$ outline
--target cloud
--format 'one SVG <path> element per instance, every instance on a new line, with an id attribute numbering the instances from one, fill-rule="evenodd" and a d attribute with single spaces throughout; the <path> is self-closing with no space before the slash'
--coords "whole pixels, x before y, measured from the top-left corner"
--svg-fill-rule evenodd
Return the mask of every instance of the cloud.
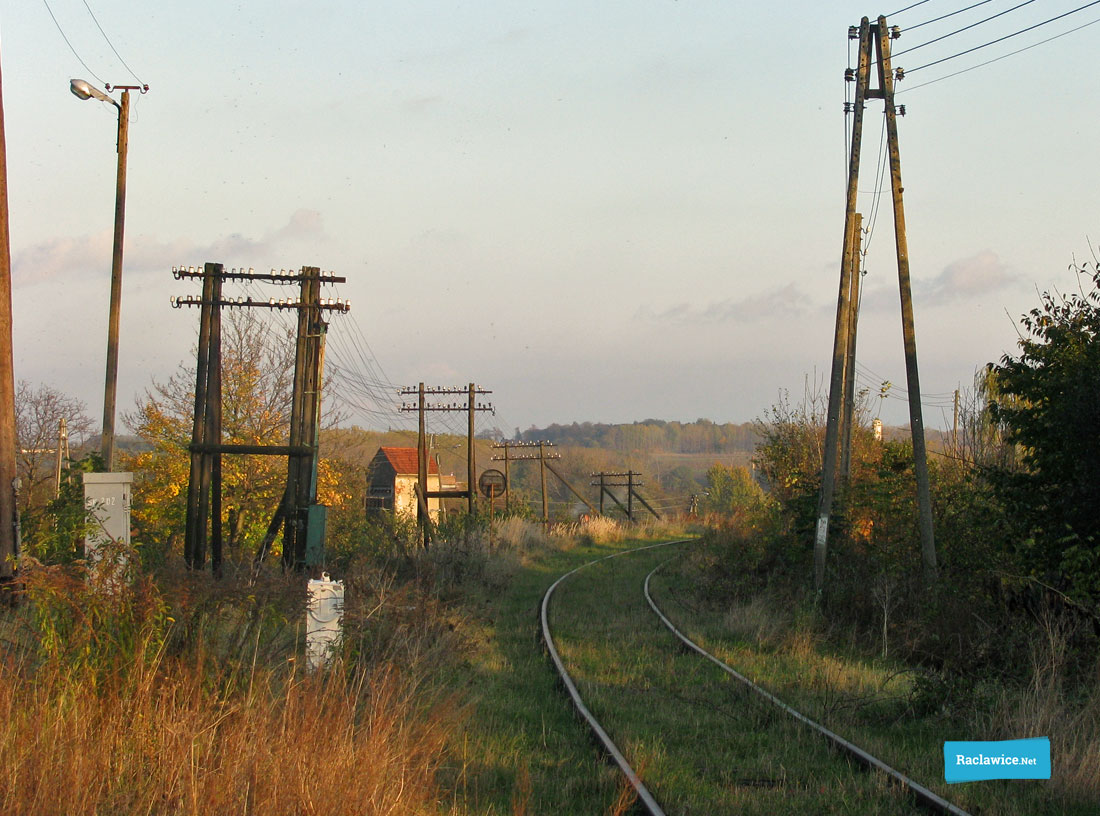
<path id="1" fill-rule="evenodd" d="M 994 292 L 1016 285 L 1023 279 L 1001 261 L 998 255 L 990 250 L 983 250 L 974 255 L 951 262 L 935 278 L 913 281 L 913 297 L 917 306 L 941 306 L 961 301 L 971 301 L 989 296 Z M 862 308 L 878 311 L 882 309 L 898 310 L 899 301 L 896 275 L 891 268 L 888 284 L 866 289 L 862 296 Z"/>
<path id="2" fill-rule="evenodd" d="M 929 303 L 937 305 L 957 300 L 981 297 L 1015 284 L 1020 279 L 999 258 L 997 254 L 989 250 L 983 250 L 975 255 L 949 263 L 937 277 L 929 281 L 917 282 L 917 296 Z"/>
<path id="3" fill-rule="evenodd" d="M 148 235 L 139 235 L 126 240 L 124 252 L 124 268 L 127 273 L 166 272 L 173 266 L 201 263 L 212 260 L 235 266 L 263 263 L 301 243 L 322 241 L 325 237 L 321 215 L 317 211 L 302 209 L 293 213 L 286 224 L 258 238 L 251 238 L 238 233 L 222 236 L 209 243 L 201 244 L 186 238 L 165 241 Z M 17 251 L 12 260 L 13 281 L 16 286 L 44 281 L 54 277 L 78 274 L 100 273 L 106 276 L 110 270 L 113 232 L 106 231 L 98 234 L 52 239 Z"/>
<path id="4" fill-rule="evenodd" d="M 655 311 L 650 307 L 643 307 L 638 313 L 641 318 L 662 322 L 685 323 L 721 323 L 733 321 L 741 323 L 802 316 L 808 313 L 812 303 L 809 297 L 792 283 L 782 287 L 741 298 L 729 298 L 701 306 L 694 306 L 680 302 L 661 311 Z"/>

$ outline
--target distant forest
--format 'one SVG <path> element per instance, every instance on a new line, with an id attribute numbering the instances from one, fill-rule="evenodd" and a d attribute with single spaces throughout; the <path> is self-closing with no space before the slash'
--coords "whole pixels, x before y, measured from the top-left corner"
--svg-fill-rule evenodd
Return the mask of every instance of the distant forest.
<path id="1" fill-rule="evenodd" d="M 516 440 L 529 442 L 548 441 L 560 446 L 571 446 L 630 452 L 657 452 L 695 454 L 716 454 L 752 451 L 759 439 L 754 423 L 735 424 L 731 423 L 719 424 L 703 419 L 688 423 L 650 419 L 643 421 L 626 424 L 590 423 L 554 424 L 542 429 L 532 427 L 522 433 L 516 428 Z"/>

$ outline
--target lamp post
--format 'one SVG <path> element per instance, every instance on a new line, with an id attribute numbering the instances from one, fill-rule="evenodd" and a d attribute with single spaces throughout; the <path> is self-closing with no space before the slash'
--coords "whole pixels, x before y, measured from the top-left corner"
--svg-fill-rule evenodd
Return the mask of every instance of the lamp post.
<path id="1" fill-rule="evenodd" d="M 117 164 L 116 196 L 109 312 L 108 336 L 101 449 L 105 466 L 108 471 L 114 470 L 114 430 L 117 381 L 124 224 L 125 216 L 126 170 L 130 90 L 146 91 L 149 86 L 114 86 L 122 92 L 121 104 L 83 79 L 71 79 L 70 91 L 80 99 L 85 100 L 93 98 L 114 105 L 118 111 Z M 107 91 L 112 89 L 108 84 Z"/>

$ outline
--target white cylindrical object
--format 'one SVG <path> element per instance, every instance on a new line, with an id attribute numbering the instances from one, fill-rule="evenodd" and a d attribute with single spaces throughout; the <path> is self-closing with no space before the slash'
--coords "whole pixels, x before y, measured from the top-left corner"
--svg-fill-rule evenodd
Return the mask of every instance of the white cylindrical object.
<path id="1" fill-rule="evenodd" d="M 323 667 L 327 663 L 340 641 L 344 599 L 344 585 L 342 581 L 333 581 L 326 571 L 320 580 L 310 579 L 307 586 L 308 598 L 306 617 L 306 655 L 309 668 L 313 670 Z"/>

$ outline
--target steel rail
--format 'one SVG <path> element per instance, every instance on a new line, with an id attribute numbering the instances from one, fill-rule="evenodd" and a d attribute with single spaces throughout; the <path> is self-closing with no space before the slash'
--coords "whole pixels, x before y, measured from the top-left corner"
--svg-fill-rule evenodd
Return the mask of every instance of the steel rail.
<path id="1" fill-rule="evenodd" d="M 651 816 L 666 816 L 663 810 L 650 793 L 614 742 L 584 703 L 574 682 L 565 667 L 551 636 L 548 618 L 550 601 L 555 589 L 569 577 L 580 570 L 597 563 L 620 556 L 660 547 L 685 543 L 693 539 L 673 540 L 622 551 L 587 562 L 560 576 L 546 591 L 542 599 L 540 611 L 542 637 L 554 665 L 576 709 L 607 752 L 618 766 L 636 792 L 639 800 Z"/>
<path id="2" fill-rule="evenodd" d="M 646 577 L 643 588 L 645 597 L 650 607 L 667 628 L 685 645 L 717 666 L 722 670 L 821 735 L 834 747 L 847 754 L 864 767 L 877 769 L 899 783 L 913 795 L 918 802 L 938 812 L 952 816 L 971 816 L 968 812 L 959 808 L 844 738 L 796 710 L 696 644 L 679 630 L 655 603 L 650 592 L 650 579 L 659 570 L 670 562 L 671 558 L 653 569 Z"/>

